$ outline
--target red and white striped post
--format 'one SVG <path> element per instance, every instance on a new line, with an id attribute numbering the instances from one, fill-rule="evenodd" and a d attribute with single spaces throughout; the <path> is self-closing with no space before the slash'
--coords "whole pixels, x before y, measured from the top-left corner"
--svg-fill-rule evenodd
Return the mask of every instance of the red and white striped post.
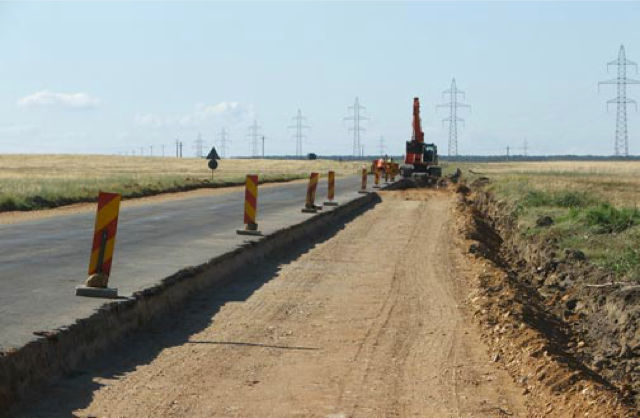
<path id="1" fill-rule="evenodd" d="M 328 200 L 324 202 L 325 207 L 326 206 L 336 206 L 340 205 L 338 203 L 334 201 L 335 195 L 335 172 L 333 171 L 329 171 L 328 174 L 328 185 L 327 198 Z"/>
<path id="2" fill-rule="evenodd" d="M 357 192 L 360 193 L 367 193 L 367 171 L 366 167 L 363 167 L 362 170 L 362 174 L 361 189 Z"/>
<path id="3" fill-rule="evenodd" d="M 319 174 L 317 173 L 311 173 L 309 180 L 306 197 L 305 207 L 302 210 L 302 212 L 309 213 L 316 213 L 319 208 L 315 204 L 315 198 L 316 190 L 318 182 Z"/>
<path id="4" fill-rule="evenodd" d="M 380 171 L 376 164 L 374 173 L 375 177 L 374 184 L 373 188 L 380 188 Z"/>
<path id="5" fill-rule="evenodd" d="M 256 223 L 258 191 L 258 175 L 247 175 L 246 178 L 245 197 L 244 214 L 244 219 L 245 229 L 237 230 L 237 234 L 244 235 L 261 235 L 261 233 L 258 229 L 258 224 Z"/>

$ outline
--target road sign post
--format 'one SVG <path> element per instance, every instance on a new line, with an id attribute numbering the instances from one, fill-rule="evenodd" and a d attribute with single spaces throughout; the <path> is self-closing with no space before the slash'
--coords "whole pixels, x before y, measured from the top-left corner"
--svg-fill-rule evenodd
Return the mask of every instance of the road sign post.
<path id="1" fill-rule="evenodd" d="M 376 188 L 380 188 L 380 171 L 376 165 L 374 170 L 374 183 L 373 187 Z"/>
<path id="2" fill-rule="evenodd" d="M 94 297 L 114 298 L 118 296 L 117 289 L 108 287 L 108 281 L 110 275 L 115 245 L 115 241 L 121 198 L 121 194 L 100 192 L 99 195 L 93 242 L 90 258 L 88 274 L 89 276 L 84 285 L 76 286 L 76 295 Z"/>
<path id="3" fill-rule="evenodd" d="M 309 213 L 316 213 L 320 208 L 315 205 L 315 198 L 316 190 L 318 182 L 319 174 L 317 173 L 311 173 L 309 180 L 306 197 L 306 200 L 304 208 L 303 207 L 302 212 Z"/>
<path id="4" fill-rule="evenodd" d="M 362 193 L 367 193 L 367 171 L 366 167 L 363 167 L 362 170 L 362 174 L 361 189 L 357 192 Z"/>
<path id="5" fill-rule="evenodd" d="M 244 219 L 245 229 L 237 230 L 237 234 L 244 235 L 261 235 L 256 222 L 257 210 L 258 188 L 258 175 L 247 175 L 246 178 L 245 197 L 244 214 Z"/>
<path id="6" fill-rule="evenodd" d="M 334 201 L 335 195 L 335 172 L 333 171 L 329 171 L 328 174 L 328 183 L 327 198 L 328 200 L 324 202 L 325 207 L 326 206 L 336 206 L 340 205 L 338 203 Z"/>

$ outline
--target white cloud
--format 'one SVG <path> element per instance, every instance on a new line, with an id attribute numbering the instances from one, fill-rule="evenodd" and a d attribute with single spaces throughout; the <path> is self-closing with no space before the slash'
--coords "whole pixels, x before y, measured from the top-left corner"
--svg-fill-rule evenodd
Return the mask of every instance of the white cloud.
<path id="1" fill-rule="evenodd" d="M 137 114 L 134 119 L 134 123 L 139 126 L 157 128 L 163 127 L 165 124 L 165 120 L 161 117 L 157 115 L 150 113 L 143 114 Z"/>
<path id="2" fill-rule="evenodd" d="M 101 103 L 100 99 L 93 97 L 86 93 L 59 93 L 43 90 L 21 98 L 18 102 L 18 106 L 27 108 L 32 107 L 66 108 L 75 109 L 88 109 L 98 107 Z"/>
<path id="3" fill-rule="evenodd" d="M 14 125 L 10 126 L 0 126 L 0 135 L 15 136 L 22 136 L 35 135 L 39 133 L 40 131 L 39 127 L 32 125 Z"/>
<path id="4" fill-rule="evenodd" d="M 236 102 L 221 102 L 213 105 L 197 104 L 192 112 L 186 114 L 164 117 L 151 113 L 144 113 L 136 115 L 134 119 L 135 124 L 142 127 L 159 128 L 170 127 L 193 128 L 197 128 L 207 124 L 214 123 L 234 124 L 245 123 L 255 117 L 253 105 Z"/>

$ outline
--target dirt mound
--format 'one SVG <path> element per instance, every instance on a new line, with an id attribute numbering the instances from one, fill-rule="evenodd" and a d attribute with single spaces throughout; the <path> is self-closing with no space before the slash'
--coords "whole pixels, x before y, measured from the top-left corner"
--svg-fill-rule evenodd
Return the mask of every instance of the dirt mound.
<path id="1" fill-rule="evenodd" d="M 416 188 L 423 188 L 445 185 L 446 185 L 446 180 L 441 178 L 440 179 L 435 177 L 429 176 L 423 175 L 425 176 L 414 176 L 407 178 L 401 178 L 400 180 L 385 187 L 385 189 L 390 190 L 402 190 Z"/>

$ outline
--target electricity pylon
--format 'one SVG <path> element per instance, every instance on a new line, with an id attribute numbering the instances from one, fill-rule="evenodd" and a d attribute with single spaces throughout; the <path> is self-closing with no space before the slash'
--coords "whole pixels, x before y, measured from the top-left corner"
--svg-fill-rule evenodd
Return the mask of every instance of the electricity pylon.
<path id="1" fill-rule="evenodd" d="M 353 144 L 353 155 L 356 157 L 362 153 L 361 140 L 361 132 L 366 130 L 360 126 L 361 121 L 370 120 L 361 114 L 361 110 L 366 110 L 366 108 L 360 105 L 358 98 L 356 96 L 355 102 L 353 106 L 349 107 L 349 109 L 354 114 L 344 118 L 345 121 L 353 121 L 353 127 L 348 130 L 354 133 Z"/>
<path id="2" fill-rule="evenodd" d="M 227 142 L 232 142 L 227 138 L 228 134 L 225 129 L 226 128 L 222 128 L 219 134 L 219 141 L 218 141 L 220 148 L 221 155 L 222 157 L 226 157 L 227 146 Z"/>
<path id="3" fill-rule="evenodd" d="M 253 158 L 258 157 L 258 149 L 259 148 L 258 143 L 260 132 L 261 127 L 257 125 L 257 121 L 255 119 L 254 122 L 249 128 L 249 132 L 246 135 L 251 136 L 252 140 L 252 154 Z"/>
<path id="4" fill-rule="evenodd" d="M 198 158 L 203 158 L 203 145 L 204 143 L 202 138 L 201 133 L 198 133 L 198 136 L 194 144 L 197 159 Z"/>
<path id="5" fill-rule="evenodd" d="M 450 98 L 448 103 L 437 105 L 437 107 L 448 107 L 450 111 L 449 117 L 443 119 L 442 122 L 449 122 L 449 133 L 448 154 L 450 157 L 454 157 L 458 155 L 457 136 L 458 132 L 457 123 L 462 121 L 464 124 L 464 119 L 457 116 L 457 108 L 469 108 L 472 106 L 458 102 L 458 94 L 463 95 L 463 101 L 465 93 L 457 88 L 455 78 L 453 78 L 450 89 L 443 91 L 443 97 L 448 94 Z"/>
<path id="6" fill-rule="evenodd" d="M 303 132 L 304 129 L 310 129 L 310 127 L 304 124 L 306 118 L 302 116 L 302 112 L 299 108 L 296 116 L 292 118 L 296 124 L 288 127 L 290 129 L 295 129 L 294 137 L 296 140 L 296 156 L 300 157 L 303 155 L 302 146 L 303 139 L 307 139 Z"/>
<path id="7" fill-rule="evenodd" d="M 634 104 L 637 112 L 637 104 L 635 100 L 626 97 L 627 84 L 640 84 L 640 81 L 627 78 L 627 66 L 635 66 L 637 74 L 637 63 L 626 59 L 625 48 L 621 45 L 619 51 L 618 58 L 612 61 L 607 64 L 607 69 L 612 65 L 617 65 L 617 78 L 605 81 L 599 82 L 598 87 L 602 84 L 617 84 L 617 96 L 607 102 L 607 109 L 611 103 L 617 104 L 616 130 L 614 151 L 616 156 L 622 156 L 627 157 L 629 153 L 627 123 L 627 104 Z"/>

